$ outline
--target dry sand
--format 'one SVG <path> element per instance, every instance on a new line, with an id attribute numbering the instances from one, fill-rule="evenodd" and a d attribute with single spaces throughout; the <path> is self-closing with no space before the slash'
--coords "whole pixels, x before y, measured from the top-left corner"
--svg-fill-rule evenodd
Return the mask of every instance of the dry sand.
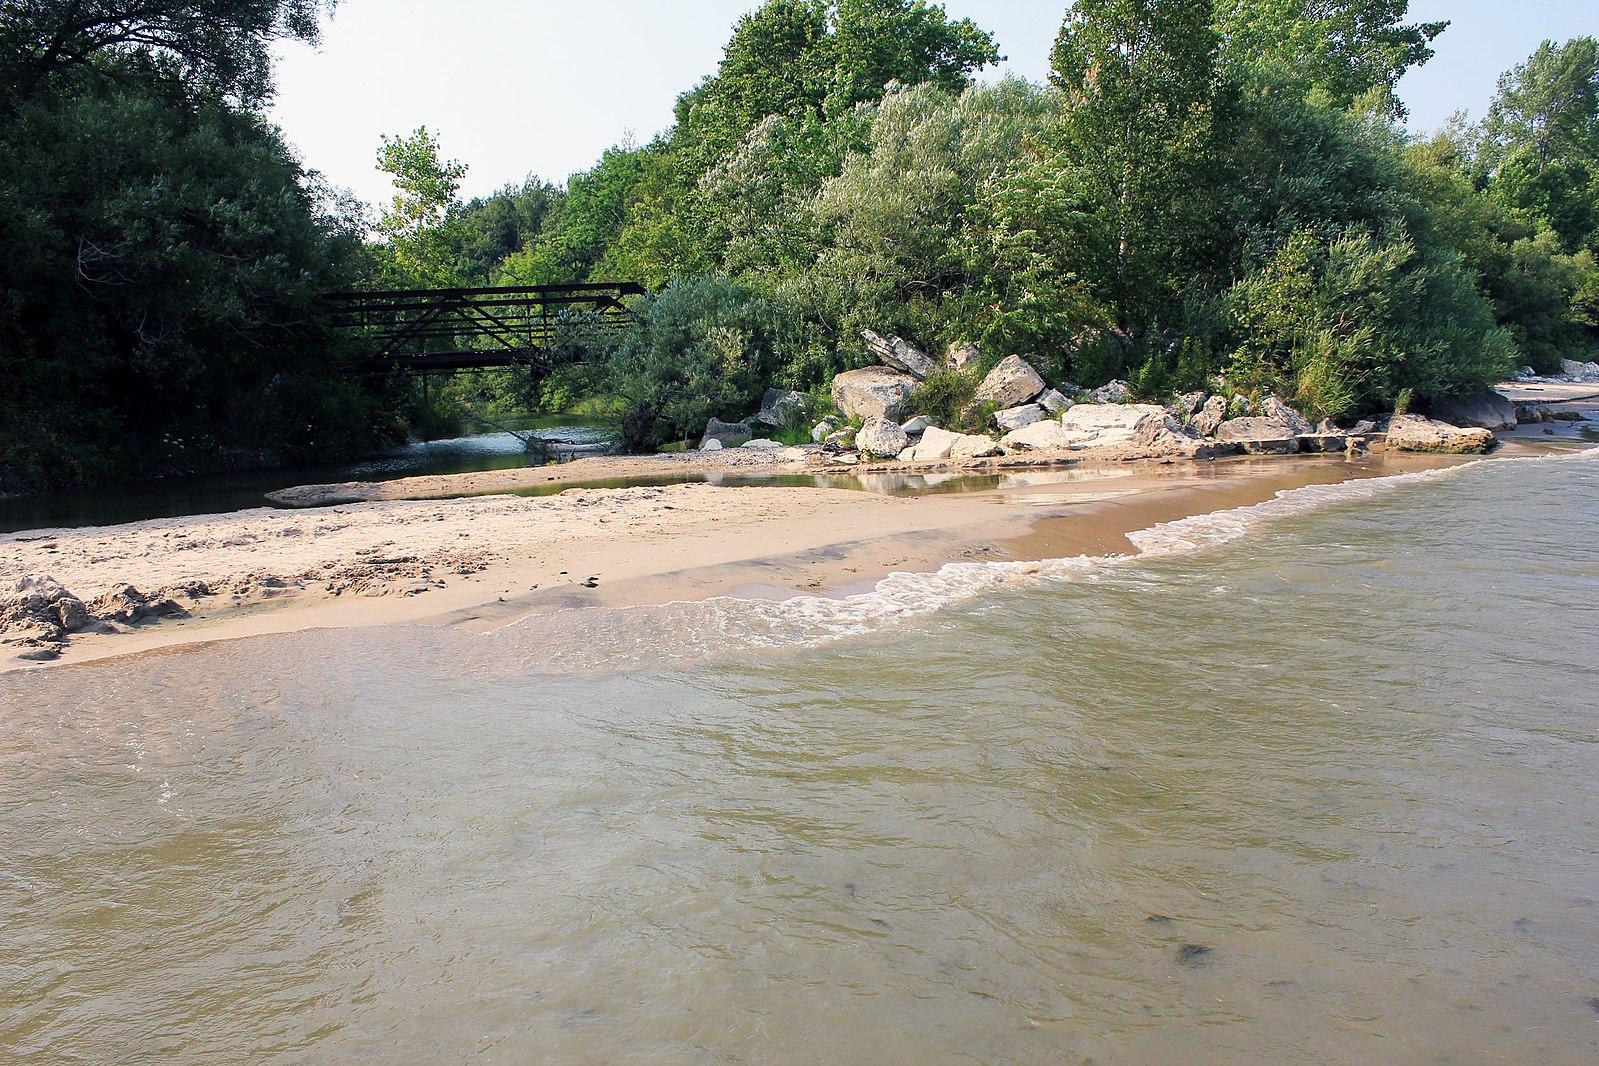
<path id="1" fill-rule="evenodd" d="M 1295 485 L 1374 476 L 1461 460 L 1433 457 L 1327 457 L 1164 464 L 1010 473 L 986 491 L 904 497 L 831 488 L 725 487 L 709 484 L 619 488 L 576 488 L 541 498 L 499 495 L 429 500 L 381 500 L 304 510 L 265 509 L 95 528 L 0 535 L 0 589 L 27 579 L 52 578 L 86 603 L 123 586 L 172 596 L 190 615 L 134 626 L 106 625 L 73 636 L 57 662 L 73 663 L 159 648 L 270 632 L 389 623 L 446 624 L 486 630 L 528 615 L 579 606 L 664 602 L 726 593 L 770 596 L 847 591 L 897 570 L 931 570 L 953 559 L 1029 559 L 1131 550 L 1124 534 L 1172 518 L 1258 502 Z M 440 495 L 482 491 L 484 482 L 551 477 L 549 469 L 419 480 Z M 639 475 L 640 461 L 595 460 L 570 464 L 555 474 L 570 481 Z M 32 666 L 2 649 L 0 670 Z M 757 465 L 781 472 L 788 461 L 769 455 Z M 365 490 L 377 495 L 399 491 L 391 481 Z M 670 466 L 681 474 L 692 468 L 679 459 Z M 735 457 L 723 470 L 750 464 Z"/>

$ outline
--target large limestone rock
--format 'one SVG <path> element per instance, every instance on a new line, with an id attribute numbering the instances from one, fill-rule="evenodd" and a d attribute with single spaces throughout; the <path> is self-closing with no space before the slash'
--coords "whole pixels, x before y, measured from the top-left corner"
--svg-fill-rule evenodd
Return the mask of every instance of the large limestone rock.
<path id="1" fill-rule="evenodd" d="M 962 438 L 961 434 L 951 432 L 935 426 L 930 426 L 924 431 L 915 451 L 914 458 L 919 461 L 930 460 L 940 460 L 949 458 L 954 445 Z"/>
<path id="2" fill-rule="evenodd" d="M 917 416 L 901 424 L 901 428 L 911 437 L 918 437 L 934 424 L 927 416 Z"/>
<path id="3" fill-rule="evenodd" d="M 1168 410 L 1180 420 L 1186 420 L 1198 412 L 1207 400 L 1207 393 L 1203 391 L 1194 391 L 1178 396 Z"/>
<path id="4" fill-rule="evenodd" d="M 1393 417 L 1387 429 L 1387 445 L 1391 450 L 1455 454 L 1478 454 L 1487 452 L 1496 444 L 1496 438 L 1492 432 L 1483 428 L 1462 428 L 1417 415 L 1407 414 Z"/>
<path id="5" fill-rule="evenodd" d="M 1018 356 L 1009 356 L 1003 360 L 987 375 L 977 391 L 975 399 L 978 404 L 992 403 L 998 409 L 1012 408 L 1027 403 L 1040 395 L 1046 388 L 1045 382 L 1033 367 Z"/>
<path id="6" fill-rule="evenodd" d="M 1518 423 L 1515 405 L 1508 399 L 1492 389 L 1464 397 L 1434 401 L 1431 406 L 1431 414 L 1439 420 L 1456 426 L 1484 428 L 1489 430 L 1514 429 Z"/>
<path id="7" fill-rule="evenodd" d="M 1582 363 L 1572 360 L 1562 360 L 1562 374 L 1574 382 L 1585 383 L 1599 383 L 1599 363 L 1592 362 Z"/>
<path id="8" fill-rule="evenodd" d="M 1165 409 L 1159 405 L 1141 404 L 1079 404 L 1067 410 L 1061 417 L 1061 424 L 1064 431 L 1085 436 L 1096 446 L 1113 446 L 1130 442 L 1135 432 L 1146 420 L 1164 417 Z"/>
<path id="9" fill-rule="evenodd" d="M 1184 423 L 1179 417 L 1169 412 L 1159 417 L 1146 418 L 1138 427 L 1125 448 L 1123 458 L 1129 460 L 1165 458 L 1210 458 L 1238 451 L 1238 445 L 1213 442 L 1207 439 L 1196 429 Z"/>
<path id="10" fill-rule="evenodd" d="M 708 422 L 699 445 L 700 450 L 706 450 L 710 442 L 717 441 L 724 447 L 738 447 L 753 436 L 753 425 L 751 421 L 728 423 L 712 417 Z"/>
<path id="11" fill-rule="evenodd" d="M 1039 422 L 1007 434 L 999 442 L 1006 452 L 1049 451 L 1061 451 L 1083 448 L 1096 441 L 1096 434 L 1067 429 L 1053 420 Z"/>
<path id="12" fill-rule="evenodd" d="M 1216 434 L 1217 440 L 1239 444 L 1249 454 L 1291 454 L 1299 451 L 1298 436 L 1293 427 L 1283 422 L 1263 417 L 1245 417 L 1226 421 L 1219 426 Z"/>
<path id="13" fill-rule="evenodd" d="M 909 445 L 909 437 L 897 422 L 884 418 L 868 418 L 856 436 L 855 446 L 865 457 L 879 459 L 897 457 Z"/>
<path id="14" fill-rule="evenodd" d="M 1043 420 L 1046 416 L 1045 408 L 1037 404 L 1029 404 L 996 412 L 994 416 L 995 422 L 1003 432 L 1013 431 Z"/>
<path id="15" fill-rule="evenodd" d="M 839 374 L 834 379 L 831 390 L 833 402 L 847 417 L 882 418 L 897 421 L 903 417 L 906 402 L 918 386 L 918 381 L 912 375 L 883 366 L 874 366 Z"/>
<path id="16" fill-rule="evenodd" d="M 1269 420 L 1287 425 L 1297 435 L 1312 434 L 1316 429 L 1308 420 L 1276 396 L 1268 396 L 1261 404 L 1262 415 Z"/>
<path id="17" fill-rule="evenodd" d="M 1228 404 L 1225 397 L 1217 395 L 1210 397 L 1192 418 L 1191 425 L 1203 435 L 1214 436 L 1226 418 Z"/>
<path id="18" fill-rule="evenodd" d="M 999 443 L 989 436 L 973 434 L 961 434 L 951 448 L 949 458 L 954 459 L 971 459 L 992 457 L 1002 454 L 1002 449 Z"/>
<path id="19" fill-rule="evenodd" d="M 753 421 L 775 428 L 802 425 L 809 415 L 810 398 L 806 393 L 773 388 L 767 390 L 763 396 L 760 410 Z"/>
<path id="20" fill-rule="evenodd" d="M 862 330 L 862 336 L 873 355 L 889 367 L 911 375 L 919 381 L 924 380 L 938 367 L 934 359 L 898 336 L 885 337 L 870 329 Z"/>
<path id="21" fill-rule="evenodd" d="M 1348 435 L 1340 432 L 1332 431 L 1324 431 L 1322 427 L 1317 427 L 1317 432 L 1306 435 L 1299 435 L 1296 439 L 1299 451 L 1306 453 L 1332 453 L 1345 451 L 1349 443 Z"/>

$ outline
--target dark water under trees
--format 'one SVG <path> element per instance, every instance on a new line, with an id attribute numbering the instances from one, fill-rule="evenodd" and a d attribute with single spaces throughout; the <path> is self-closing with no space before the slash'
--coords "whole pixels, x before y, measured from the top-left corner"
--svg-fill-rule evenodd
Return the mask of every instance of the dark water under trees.
<path id="1" fill-rule="evenodd" d="M 512 432 L 495 432 L 412 444 L 396 451 L 347 463 L 297 468 L 282 468 L 169 479 L 0 499 L 0 532 L 113 524 L 133 521 L 232 511 L 269 505 L 265 493 L 304 483 L 387 480 L 412 476 L 461 473 L 521 467 L 529 463 L 522 441 Z M 543 438 L 595 444 L 614 438 L 609 426 L 578 418 L 550 417 L 519 422 L 514 428 Z"/>

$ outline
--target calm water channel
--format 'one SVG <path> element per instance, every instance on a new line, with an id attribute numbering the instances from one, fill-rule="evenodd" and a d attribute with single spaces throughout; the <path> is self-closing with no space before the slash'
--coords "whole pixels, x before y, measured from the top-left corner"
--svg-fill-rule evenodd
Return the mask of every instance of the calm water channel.
<path id="1" fill-rule="evenodd" d="M 1599 1046 L 1599 458 L 1578 458 L 1488 461 L 1446 473 L 1302 490 L 1271 504 L 1148 531 L 1137 560 L 1064 560 L 1033 569 L 970 563 L 845 600 L 733 602 L 568 614 L 486 635 L 401 628 L 271 638 L 0 680 L 0 1061 L 462 1062 L 1595 1063 Z"/>
<path id="2" fill-rule="evenodd" d="M 283 468 L 168 479 L 97 488 L 0 499 L 0 533 L 28 529 L 106 525 L 150 519 L 224 512 L 266 506 L 265 493 L 299 484 L 392 479 L 423 475 L 460 473 L 526 466 L 528 461 L 522 441 L 507 431 L 411 444 L 388 454 L 342 464 L 297 468 Z M 522 421 L 515 428 L 546 438 L 585 444 L 605 442 L 615 435 L 609 427 L 578 418 L 552 417 Z"/>

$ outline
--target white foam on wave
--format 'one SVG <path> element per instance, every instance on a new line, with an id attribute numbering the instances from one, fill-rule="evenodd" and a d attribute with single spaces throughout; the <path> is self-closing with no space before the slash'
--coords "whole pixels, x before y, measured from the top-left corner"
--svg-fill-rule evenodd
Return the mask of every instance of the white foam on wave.
<path id="1" fill-rule="evenodd" d="M 1599 458 L 1599 447 L 1561 455 L 1489 459 L 1443 468 L 1283 490 L 1262 503 L 1177 519 L 1127 534 L 1137 554 L 1071 557 L 1028 562 L 952 562 L 931 573 L 892 573 L 867 592 L 841 597 L 803 595 L 781 600 L 749 599 L 727 596 L 649 606 L 572 611 L 524 620 L 500 630 L 501 635 L 531 637 L 535 629 L 547 639 L 554 623 L 570 640 L 575 657 L 592 663 L 651 665 L 665 658 L 696 657 L 742 648 L 813 646 L 864 635 L 997 592 L 1037 587 L 1056 581 L 1074 581 L 1137 561 L 1191 556 L 1241 540 L 1261 526 L 1346 503 L 1376 498 L 1409 486 L 1437 481 L 1487 463 L 1560 461 L 1573 458 Z M 553 650 L 541 642 L 541 655 Z"/>

